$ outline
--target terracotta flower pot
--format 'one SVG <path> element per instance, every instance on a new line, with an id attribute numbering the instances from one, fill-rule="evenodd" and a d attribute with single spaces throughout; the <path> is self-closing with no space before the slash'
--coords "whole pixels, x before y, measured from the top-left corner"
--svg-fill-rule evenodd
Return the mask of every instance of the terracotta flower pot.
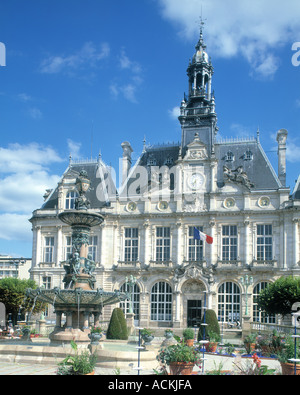
<path id="1" fill-rule="evenodd" d="M 193 368 L 195 364 L 192 362 L 173 362 L 169 364 L 170 370 L 170 375 L 192 375 Z"/>
<path id="2" fill-rule="evenodd" d="M 194 339 L 186 339 L 186 341 L 185 342 L 187 346 L 192 347 L 194 344 Z"/>
<path id="3" fill-rule="evenodd" d="M 215 353 L 217 350 L 218 343 L 214 342 L 210 342 L 206 344 L 205 345 L 206 352 L 208 352 Z"/>
<path id="4" fill-rule="evenodd" d="M 286 363 L 280 362 L 282 370 L 282 374 L 285 375 L 294 375 L 294 367 L 295 367 L 294 363 Z M 296 366 L 296 375 L 300 375 L 300 366 L 298 363 Z"/>

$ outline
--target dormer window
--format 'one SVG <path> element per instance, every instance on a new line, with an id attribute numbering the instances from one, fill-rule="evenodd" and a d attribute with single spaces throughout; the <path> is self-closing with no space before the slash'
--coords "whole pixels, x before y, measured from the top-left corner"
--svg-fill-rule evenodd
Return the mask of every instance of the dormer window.
<path id="1" fill-rule="evenodd" d="M 253 155 L 251 151 L 249 150 L 247 150 L 244 154 L 244 155 L 243 159 L 247 161 L 249 161 L 253 159 Z"/>
<path id="2" fill-rule="evenodd" d="M 230 151 L 228 151 L 225 157 L 225 161 L 230 162 L 234 161 L 234 154 Z"/>
<path id="3" fill-rule="evenodd" d="M 65 209 L 75 209 L 75 201 L 78 196 L 78 194 L 77 192 L 73 190 L 74 191 L 69 191 L 66 196 L 65 205 Z"/>
<path id="4" fill-rule="evenodd" d="M 172 165 L 173 163 L 173 158 L 172 157 L 168 157 L 165 162 L 165 165 Z"/>
<path id="5" fill-rule="evenodd" d="M 147 164 L 149 166 L 156 166 L 156 160 L 152 155 L 150 156 L 149 156 Z"/>

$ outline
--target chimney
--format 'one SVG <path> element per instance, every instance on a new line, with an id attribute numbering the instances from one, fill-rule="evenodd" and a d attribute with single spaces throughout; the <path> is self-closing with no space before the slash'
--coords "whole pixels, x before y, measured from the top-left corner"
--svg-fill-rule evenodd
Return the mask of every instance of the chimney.
<path id="1" fill-rule="evenodd" d="M 122 186 L 127 178 L 129 171 L 131 167 L 131 154 L 133 151 L 133 150 L 129 142 L 123 142 L 121 145 L 122 149 L 123 149 L 122 168 Z"/>
<path id="2" fill-rule="evenodd" d="M 281 183 L 284 188 L 286 185 L 286 143 L 288 132 L 284 129 L 280 129 L 277 134 L 278 150 L 278 176 Z"/>

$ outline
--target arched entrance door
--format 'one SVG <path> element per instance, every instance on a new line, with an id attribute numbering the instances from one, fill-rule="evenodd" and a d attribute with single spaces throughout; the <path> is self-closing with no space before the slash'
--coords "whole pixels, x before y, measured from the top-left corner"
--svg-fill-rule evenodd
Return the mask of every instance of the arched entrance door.
<path id="1" fill-rule="evenodd" d="M 182 298 L 183 316 L 183 320 L 184 326 L 189 327 L 199 327 L 203 313 L 204 301 L 204 294 L 205 286 L 201 281 L 193 279 L 189 279 L 183 284 L 182 289 Z"/>

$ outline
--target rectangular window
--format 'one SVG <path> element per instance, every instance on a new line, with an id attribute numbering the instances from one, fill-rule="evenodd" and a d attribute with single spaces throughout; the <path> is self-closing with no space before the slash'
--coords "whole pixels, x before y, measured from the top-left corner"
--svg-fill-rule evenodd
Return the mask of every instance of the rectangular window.
<path id="1" fill-rule="evenodd" d="M 65 241 L 66 241 L 65 248 L 65 260 L 68 260 L 70 256 L 71 254 L 72 256 L 72 237 L 70 236 L 66 236 Z"/>
<path id="2" fill-rule="evenodd" d="M 138 244 L 139 238 L 138 240 L 139 235 L 138 228 L 125 228 L 125 234 L 124 255 L 124 261 L 127 262 L 136 262 L 138 259 Z"/>
<path id="3" fill-rule="evenodd" d="M 49 263 L 55 262 L 54 261 L 54 237 L 45 237 L 44 242 L 44 262 Z"/>
<path id="4" fill-rule="evenodd" d="M 42 285 L 43 285 L 45 289 L 51 289 L 51 277 L 49 276 L 43 276 L 42 279 Z"/>
<path id="5" fill-rule="evenodd" d="M 98 240 L 98 236 L 90 236 L 89 241 L 88 253 L 92 256 L 92 260 L 95 261 L 97 260 L 97 250 Z"/>
<path id="6" fill-rule="evenodd" d="M 156 230 L 156 261 L 164 262 L 165 261 L 169 261 L 170 259 L 170 245 L 171 241 L 170 236 L 170 227 L 157 227 Z"/>
<path id="7" fill-rule="evenodd" d="M 202 261 L 203 259 L 203 241 L 201 240 L 196 240 L 194 237 L 194 226 L 190 226 L 189 228 L 188 245 L 188 260 L 191 261 Z M 200 231 L 203 232 L 203 227 L 197 226 L 199 227 L 195 227 Z"/>
<path id="8" fill-rule="evenodd" d="M 257 260 L 260 261 L 269 261 L 273 259 L 273 242 L 272 229 L 272 225 L 257 225 Z"/>
<path id="9" fill-rule="evenodd" d="M 222 226 L 222 260 L 225 261 L 233 261 L 237 260 L 237 226 L 233 225 L 225 225 L 227 226 Z"/>

